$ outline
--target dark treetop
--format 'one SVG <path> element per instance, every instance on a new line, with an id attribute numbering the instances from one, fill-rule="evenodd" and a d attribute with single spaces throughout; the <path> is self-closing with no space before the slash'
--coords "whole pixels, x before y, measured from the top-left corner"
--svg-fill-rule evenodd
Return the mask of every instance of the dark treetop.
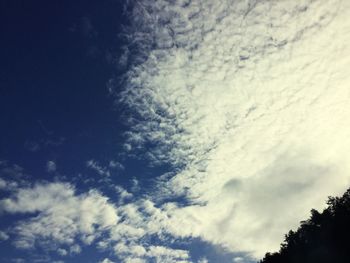
<path id="1" fill-rule="evenodd" d="M 328 207 L 321 213 L 315 210 L 311 210 L 311 216 L 307 221 L 302 221 L 300 226 L 297 231 L 291 231 L 285 236 L 285 240 L 281 245 L 280 251 L 276 253 L 267 253 L 264 258 L 260 263 L 329 263 L 346 263 L 350 262 L 350 244 L 349 240 L 350 234 L 350 187 L 342 197 L 329 197 L 328 202 Z"/>

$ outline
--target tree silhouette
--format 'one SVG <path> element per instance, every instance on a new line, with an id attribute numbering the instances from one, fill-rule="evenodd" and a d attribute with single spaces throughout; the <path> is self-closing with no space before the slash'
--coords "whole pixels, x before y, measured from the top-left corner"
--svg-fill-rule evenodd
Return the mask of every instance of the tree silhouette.
<path id="1" fill-rule="evenodd" d="M 314 209 L 311 210 L 311 215 L 309 219 L 301 222 L 301 224 L 297 231 L 291 231 L 285 236 L 285 240 L 281 245 L 279 252 L 273 253 L 266 253 L 265 257 L 258 262 L 263 263 L 346 263 L 350 263 L 350 187 L 342 197 L 329 197 L 327 202 L 328 207 L 321 213 Z"/>

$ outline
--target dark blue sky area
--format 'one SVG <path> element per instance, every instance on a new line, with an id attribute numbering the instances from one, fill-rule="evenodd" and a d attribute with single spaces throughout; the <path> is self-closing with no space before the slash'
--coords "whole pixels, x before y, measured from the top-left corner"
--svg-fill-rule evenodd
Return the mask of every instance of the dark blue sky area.
<path id="1" fill-rule="evenodd" d="M 57 161 L 58 168 L 62 162 L 69 173 L 69 167 L 84 160 L 93 158 L 103 160 L 116 155 L 120 141 L 120 112 L 113 110 L 113 98 L 108 95 L 106 83 L 117 72 L 115 59 L 118 51 L 118 34 L 120 30 L 122 11 L 120 2 L 111 0 L 93 1 L 1 1 L 0 8 L 1 39 L 0 60 L 1 65 L 0 86 L 0 117 L 2 125 L 0 140 L 0 157 L 17 163 L 28 169 L 37 169 L 45 164 L 44 158 Z M 68 164 L 64 159 L 69 159 Z"/>
<path id="2" fill-rule="evenodd" d="M 79 174 L 98 177 L 97 173 L 86 168 L 86 161 L 92 159 L 98 160 L 103 165 L 108 165 L 109 160 L 118 158 L 119 150 L 122 143 L 122 128 L 119 109 L 113 109 L 113 98 L 108 94 L 107 81 L 117 73 L 116 60 L 119 46 L 118 37 L 120 29 L 122 13 L 121 2 L 109 0 L 91 1 L 50 1 L 42 0 L 32 1 L 8 0 L 0 2 L 0 29 L 1 33 L 0 50 L 0 118 L 1 122 L 0 137 L 0 160 L 7 160 L 9 168 L 16 164 L 23 168 L 23 173 L 27 174 L 30 181 L 34 182 L 42 179 L 52 181 L 53 177 L 74 182 Z M 9 242 L 1 243 L 1 262 L 9 262 L 18 256 L 27 257 L 33 260 L 48 256 L 37 251 L 35 255 L 14 249 Z M 92 247 L 74 259 L 66 258 L 65 262 L 97 262 L 103 255 L 96 253 L 96 249 Z M 127 184 L 137 171 L 132 165 L 128 177 L 114 176 L 116 183 Z M 5 228 L 19 216 L 3 216 L 0 225 Z M 47 173 L 46 164 L 50 160 L 57 164 L 57 172 Z M 88 188 L 89 184 L 79 187 L 78 191 Z"/>

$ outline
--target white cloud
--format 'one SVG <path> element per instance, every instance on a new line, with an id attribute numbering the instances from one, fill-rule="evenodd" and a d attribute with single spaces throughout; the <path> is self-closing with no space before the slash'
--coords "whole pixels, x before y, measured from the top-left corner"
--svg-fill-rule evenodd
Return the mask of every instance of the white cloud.
<path id="1" fill-rule="evenodd" d="M 0 190 L 6 189 L 7 183 L 6 181 L 1 178 L 0 179 Z"/>
<path id="2" fill-rule="evenodd" d="M 115 189 L 118 194 L 119 194 L 120 200 L 122 203 L 125 200 L 131 200 L 129 199 L 133 198 L 133 194 L 124 189 L 123 187 L 119 186 L 115 186 Z"/>
<path id="3" fill-rule="evenodd" d="M 177 262 L 181 260 L 183 261 L 188 259 L 189 255 L 188 251 L 177 249 L 178 250 L 168 248 L 163 246 L 151 246 L 147 252 L 147 255 L 151 257 L 156 259 L 159 262 L 171 262 L 169 261 Z"/>
<path id="4" fill-rule="evenodd" d="M 234 263 L 239 263 L 244 262 L 244 258 L 240 257 L 235 257 L 233 260 Z"/>
<path id="5" fill-rule="evenodd" d="M 114 160 L 111 160 L 109 163 L 109 167 L 113 169 L 122 170 L 124 170 L 125 169 L 123 165 L 119 162 Z"/>
<path id="6" fill-rule="evenodd" d="M 97 172 L 99 175 L 104 176 L 110 176 L 110 172 L 107 168 L 100 165 L 99 162 L 98 162 L 94 160 L 90 160 L 86 162 L 86 166 L 91 169 Z"/>
<path id="7" fill-rule="evenodd" d="M 163 262 L 167 263 L 176 262 L 188 262 L 189 256 L 188 251 L 184 250 L 176 249 L 172 249 L 162 246 L 149 246 L 147 249 L 142 246 L 138 245 L 127 245 L 124 243 L 118 243 L 115 248 L 116 255 L 125 255 L 125 262 L 148 262 L 152 260 L 156 262 Z"/>
<path id="8" fill-rule="evenodd" d="M 194 204 L 183 208 L 172 205 L 164 205 L 160 214 L 167 218 L 161 221 L 163 229 L 178 237 L 195 236 L 215 244 L 223 245 L 230 250 L 247 252 L 256 257 L 262 256 L 266 251 L 277 249 L 285 233 L 307 217 L 310 208 L 321 208 L 328 195 L 340 194 L 350 183 L 349 173 L 350 127 L 346 124 L 350 117 L 350 95 L 349 88 L 350 48 L 347 44 L 350 40 L 350 3 L 341 0 L 227 1 L 169 1 L 134 1 L 132 25 L 129 36 L 135 46 L 140 46 L 141 52 L 128 58 L 133 65 L 127 73 L 127 86 L 120 99 L 138 113 L 130 119 L 133 126 L 127 143 L 135 149 L 141 148 L 144 143 L 155 146 L 146 154 L 154 163 L 167 162 L 178 168 L 183 168 L 169 181 L 161 182 L 158 189 L 163 189 L 160 195 L 173 196 L 185 196 Z"/>
<path id="9" fill-rule="evenodd" d="M 102 263 L 114 263 L 114 261 L 109 260 L 111 259 L 106 258 L 101 261 L 99 262 Z"/>
<path id="10" fill-rule="evenodd" d="M 9 235 L 5 232 L 4 231 L 0 231 L 0 242 L 3 241 L 5 241 L 9 239 Z"/>
<path id="11" fill-rule="evenodd" d="M 54 250 L 61 256 L 81 253 L 81 247 L 75 243 L 78 239 L 87 245 L 95 245 L 94 241 L 98 241 L 96 245 L 98 249 L 103 250 L 114 251 L 120 262 L 148 262 L 151 258 L 159 262 L 188 262 L 189 256 L 188 251 L 161 246 L 155 246 L 146 241 L 151 237 L 158 234 L 162 235 L 164 220 L 167 215 L 160 209 L 155 207 L 151 201 L 141 199 L 135 202 L 124 205 L 120 204 L 118 208 L 111 204 L 107 197 L 94 190 L 78 195 L 75 188 L 67 183 L 41 183 L 29 188 L 19 188 L 11 197 L 0 200 L 0 209 L 7 213 L 16 213 L 27 214 L 27 219 L 16 223 L 11 231 L 14 235 L 13 243 L 17 248 L 28 249 L 33 249 L 38 246 L 48 250 Z"/>
<path id="12" fill-rule="evenodd" d="M 10 164 L 6 161 L 0 161 L 0 167 L 1 167 L 0 171 L 0 175 L 6 178 L 7 179 L 13 180 L 16 179 L 18 180 L 26 176 L 25 175 L 23 172 L 23 168 L 20 166 L 16 164 Z"/>
<path id="13" fill-rule="evenodd" d="M 52 173 L 50 172 L 55 172 L 57 168 L 56 163 L 53 161 L 48 161 L 46 165 L 47 172 Z"/>
<path id="14" fill-rule="evenodd" d="M 69 253 L 64 249 L 59 248 L 58 250 L 57 248 L 57 253 L 61 256 L 65 256 Z"/>
<path id="15" fill-rule="evenodd" d="M 78 245 L 76 244 L 70 247 L 70 253 L 73 254 L 77 254 L 81 253 L 81 247 Z"/>
<path id="16" fill-rule="evenodd" d="M 143 259 L 139 258 L 128 258 L 123 262 L 128 263 L 147 263 L 147 261 Z"/>
<path id="17" fill-rule="evenodd" d="M 90 243 L 104 231 L 106 231 L 118 222 L 118 218 L 116 208 L 108 202 L 108 198 L 93 190 L 81 195 L 76 195 L 75 190 L 71 185 L 64 183 L 52 183 L 48 184 L 38 184 L 31 188 L 19 189 L 17 193 L 11 198 L 4 199 L 0 201 L 0 205 L 3 211 L 10 213 L 38 213 L 38 215 L 34 216 L 27 220 L 19 222 L 13 230 L 17 235 L 15 245 L 20 248 L 33 248 L 35 244 L 45 244 L 46 241 L 50 240 L 51 244 L 64 245 L 69 245 L 73 244 L 75 239 L 79 238 L 86 243 Z M 79 252 L 73 246 L 75 252 Z"/>
<path id="18" fill-rule="evenodd" d="M 22 186 L 27 184 L 26 180 L 24 179 L 28 176 L 23 172 L 23 168 L 16 164 L 11 164 L 6 161 L 2 160 L 0 160 L 0 190 L 3 191 L 10 191 L 14 190 L 20 185 Z"/>

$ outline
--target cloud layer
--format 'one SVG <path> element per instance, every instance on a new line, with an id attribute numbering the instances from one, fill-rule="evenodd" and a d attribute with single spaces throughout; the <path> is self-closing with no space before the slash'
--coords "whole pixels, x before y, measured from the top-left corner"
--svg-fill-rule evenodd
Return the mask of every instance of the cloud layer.
<path id="1" fill-rule="evenodd" d="M 257 258 L 268 250 L 275 250 L 281 241 L 284 233 L 308 215 L 310 207 L 320 208 L 328 195 L 341 193 L 349 184 L 349 158 L 347 154 L 350 148 L 348 120 L 350 116 L 349 99 L 349 48 L 347 44 L 350 39 L 349 3 L 340 0 L 262 1 L 132 1 L 132 28 L 127 32 L 130 42 L 128 48 L 130 68 L 126 76 L 127 87 L 121 100 L 137 112 L 129 119 L 134 128 L 129 134 L 129 144 L 137 148 L 144 146 L 151 150 L 145 154 L 155 163 L 167 162 L 180 170 L 168 181 L 160 182 L 159 189 L 166 189 L 161 194 L 170 197 L 185 196 L 193 205 L 172 210 L 173 216 L 169 221 L 169 231 L 176 236 L 196 236 L 217 244 L 223 245 L 234 251 L 246 251 Z"/>
<path id="2" fill-rule="evenodd" d="M 190 257 L 188 251 L 160 245 L 150 241 L 151 237 L 159 236 L 159 238 L 166 233 L 165 229 L 166 225 L 167 212 L 155 207 L 151 201 L 142 199 L 130 204 L 123 203 L 127 192 L 119 186 L 117 190 L 120 196 L 117 208 L 107 197 L 95 190 L 80 195 L 70 183 L 58 183 L 43 183 L 37 184 L 32 187 L 18 188 L 11 197 L 0 200 L 0 206 L 3 213 L 26 215 L 26 219 L 18 222 L 5 232 L 0 231 L 0 241 L 9 239 L 9 235 L 13 235 L 12 243 L 19 249 L 34 249 L 39 248 L 56 253 L 62 257 L 78 254 L 82 251 L 81 245 L 92 245 L 101 251 L 108 251 L 116 258 L 123 262 L 148 262 L 152 260 L 156 262 L 189 262 Z M 111 262 L 108 258 L 101 262 Z"/>
<path id="3" fill-rule="evenodd" d="M 50 184 L 38 184 L 31 188 L 20 188 L 12 198 L 3 199 L 0 204 L 3 210 L 9 213 L 22 213 L 36 215 L 17 224 L 14 231 L 17 236 L 15 246 L 19 248 L 33 248 L 37 245 L 48 245 L 49 243 L 53 245 L 52 249 L 56 249 L 55 244 L 62 245 L 73 246 L 78 235 L 85 244 L 89 244 L 102 234 L 104 230 L 108 229 L 117 223 L 118 217 L 114 206 L 109 203 L 107 198 L 95 191 L 91 191 L 82 195 L 75 195 L 75 190 L 71 185 L 63 183 L 52 183 Z M 71 247 L 76 252 L 80 251 L 77 248 Z M 62 249 L 61 253 L 66 253 Z"/>

